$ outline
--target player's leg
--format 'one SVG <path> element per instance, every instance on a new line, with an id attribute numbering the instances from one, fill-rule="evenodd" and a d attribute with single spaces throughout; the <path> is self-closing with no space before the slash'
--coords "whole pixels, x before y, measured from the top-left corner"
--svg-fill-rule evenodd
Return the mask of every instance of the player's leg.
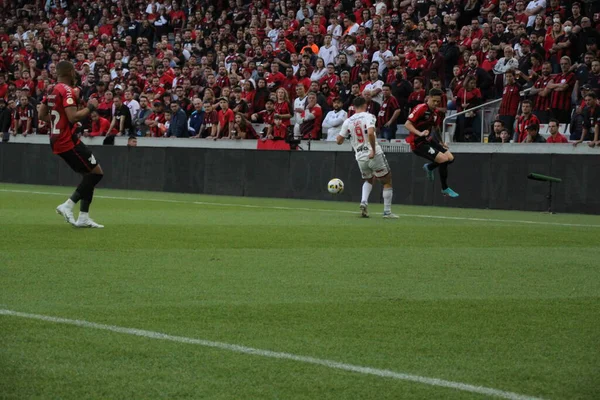
<path id="1" fill-rule="evenodd" d="M 451 152 L 446 150 L 444 153 L 439 152 L 436 157 L 436 161 L 439 165 L 439 172 L 442 188 L 442 193 L 447 196 L 454 198 L 459 197 L 459 194 L 455 192 L 455 191 L 448 187 L 447 181 L 448 177 L 448 165 L 454 161 L 454 157 Z"/>
<path id="2" fill-rule="evenodd" d="M 361 216 L 364 218 L 369 218 L 368 207 L 369 197 L 372 190 L 373 184 L 373 172 L 369 165 L 369 160 L 361 160 L 357 161 L 361 174 L 363 181 L 361 202 L 360 203 Z"/>
<path id="3" fill-rule="evenodd" d="M 101 167 L 98 163 L 89 173 L 84 175 L 81 183 L 79 187 L 81 196 L 79 216 L 74 226 L 81 227 L 103 228 L 103 225 L 98 224 L 89 217 L 89 209 L 93 199 L 93 196 L 96 185 L 100 182 L 103 177 L 103 172 Z"/>
<path id="4" fill-rule="evenodd" d="M 391 207 L 393 195 L 392 178 L 391 170 L 384 154 L 377 154 L 372 161 L 372 168 L 373 168 L 375 177 L 383 184 L 383 192 L 384 208 L 383 217 L 387 219 L 394 219 L 399 217 L 391 212 Z"/>
<path id="5" fill-rule="evenodd" d="M 92 201 L 95 186 L 99 183 L 103 176 L 103 171 L 89 148 L 82 143 L 78 143 L 72 150 L 59 154 L 75 172 L 82 173 L 82 179 L 75 191 L 68 200 L 57 208 L 57 212 L 64 216 L 67 221 L 78 227 L 87 227 L 102 228 L 103 226 L 96 223 L 89 217 L 89 208 Z M 73 209 L 76 202 L 80 202 L 80 213 L 79 218 L 75 221 L 73 215 Z"/>
<path id="6" fill-rule="evenodd" d="M 434 179 L 434 170 L 439 167 L 439 163 L 436 162 L 436 158 L 439 151 L 433 144 L 429 143 L 423 143 L 416 148 L 413 152 L 420 157 L 427 159 L 430 162 L 423 164 L 423 169 L 425 172 L 428 180 L 433 181 Z"/>
<path id="7" fill-rule="evenodd" d="M 371 179 L 365 179 L 363 183 L 362 190 L 362 194 L 360 206 L 361 211 L 361 215 L 364 219 L 369 217 L 368 211 L 368 207 L 369 197 L 373 187 L 373 178 L 369 178 Z"/>

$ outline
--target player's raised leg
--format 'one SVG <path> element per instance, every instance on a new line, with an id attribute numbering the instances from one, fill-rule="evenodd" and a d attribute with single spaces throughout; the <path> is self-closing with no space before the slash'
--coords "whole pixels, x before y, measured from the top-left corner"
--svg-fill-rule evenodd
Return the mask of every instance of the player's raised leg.
<path id="1" fill-rule="evenodd" d="M 455 192 L 455 191 L 448 187 L 447 181 L 448 177 L 448 165 L 454 161 L 454 158 L 451 152 L 447 151 L 444 153 L 438 153 L 436 156 L 435 163 L 439 165 L 439 172 L 442 188 L 442 194 L 454 198 L 459 197 L 459 194 Z"/>

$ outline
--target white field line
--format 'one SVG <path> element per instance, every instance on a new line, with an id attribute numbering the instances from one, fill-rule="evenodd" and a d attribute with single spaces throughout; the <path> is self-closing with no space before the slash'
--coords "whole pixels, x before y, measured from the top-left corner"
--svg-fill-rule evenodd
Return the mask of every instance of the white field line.
<path id="1" fill-rule="evenodd" d="M 0 309 L 0 315 L 18 317 L 48 322 L 75 326 L 137 336 L 141 337 L 202 346 L 239 353 L 278 359 L 288 360 L 322 366 L 329 368 L 361 374 L 393 379 L 397 380 L 414 382 L 432 386 L 448 388 L 468 392 L 506 399 L 517 400 L 542 400 L 538 398 L 512 392 L 440 379 L 421 376 L 343 363 L 336 361 L 254 348 L 238 345 L 199 339 L 170 335 L 158 332 L 95 323 L 82 320 L 77 320 L 27 313 L 4 309 Z"/>
<path id="2" fill-rule="evenodd" d="M 360 212 L 346 210 L 326 209 L 299 207 L 269 206 L 245 204 L 225 203 L 194 201 L 188 201 L 168 199 L 160 199 L 133 197 L 129 197 L 98 195 L 94 195 L 94 198 L 135 201 L 143 201 L 173 203 L 202 205 L 224 207 L 231 207 L 280 210 L 297 211 L 305 211 L 352 214 L 359 214 Z M 600 224 L 584 224 L 521 220 L 465 217 L 460 217 L 418 214 L 411 214 L 395 213 L 400 216 L 407 217 L 433 219 L 470 221 L 479 222 L 489 222 L 510 223 L 540 225 L 571 227 L 600 228 Z M 65 193 L 4 189 L 0 189 L 0 192 L 13 193 L 20 193 L 44 195 L 69 196 Z"/>

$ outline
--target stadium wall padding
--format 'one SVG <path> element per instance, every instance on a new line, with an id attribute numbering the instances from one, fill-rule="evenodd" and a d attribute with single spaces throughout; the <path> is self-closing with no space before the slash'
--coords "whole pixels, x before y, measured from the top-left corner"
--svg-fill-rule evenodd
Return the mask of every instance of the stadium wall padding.
<path id="1" fill-rule="evenodd" d="M 242 196 L 291 198 L 356 202 L 360 200 L 362 184 L 358 167 L 351 152 L 268 151 L 167 147 L 163 148 L 149 147 L 93 146 L 93 152 L 105 171 L 105 177 L 99 188 L 106 188 Z M 553 185 L 553 209 L 557 212 L 600 214 L 600 157 L 587 155 L 529 154 L 488 153 L 484 154 L 456 154 L 456 160 L 449 168 L 449 185 L 462 195 L 455 200 L 440 196 L 439 176 L 433 183 L 427 180 L 422 169 L 425 160 L 408 153 L 388 153 L 387 157 L 393 173 L 394 191 L 394 203 L 400 204 L 540 211 L 547 210 L 548 183 L 528 180 L 527 175 L 532 172 L 562 178 L 564 182 Z M 0 182 L 13 183 L 76 186 L 80 178 L 44 144 L 0 144 Z M 325 184 L 334 176 L 345 182 L 345 192 L 337 196 L 329 195 Z M 381 201 L 381 186 L 377 185 L 372 194 L 372 202 Z"/>

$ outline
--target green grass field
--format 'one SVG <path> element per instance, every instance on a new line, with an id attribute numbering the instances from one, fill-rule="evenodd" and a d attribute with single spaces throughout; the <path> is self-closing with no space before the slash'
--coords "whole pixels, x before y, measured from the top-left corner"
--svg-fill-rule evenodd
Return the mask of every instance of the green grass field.
<path id="1" fill-rule="evenodd" d="M 471 385 L 498 390 L 505 398 L 600 399 L 600 217 L 499 211 L 393 206 L 400 220 L 382 220 L 380 204 L 372 205 L 373 218 L 360 220 L 354 203 L 223 197 L 98 189 L 91 216 L 107 228 L 100 230 L 70 228 L 53 210 L 73 190 L 69 188 L 0 184 L 0 398 L 17 399 L 183 399 L 483 399 L 491 396 L 473 392 Z M 184 343 L 110 331 L 91 325 L 79 325 L 6 314 L 13 311 L 142 330 L 259 349 L 257 354 L 245 354 L 223 346 L 208 347 L 201 342 Z M 388 377 L 291 359 L 279 359 L 260 349 L 459 383 L 456 389 L 442 386 L 434 381 L 414 382 L 397 375 Z"/>

